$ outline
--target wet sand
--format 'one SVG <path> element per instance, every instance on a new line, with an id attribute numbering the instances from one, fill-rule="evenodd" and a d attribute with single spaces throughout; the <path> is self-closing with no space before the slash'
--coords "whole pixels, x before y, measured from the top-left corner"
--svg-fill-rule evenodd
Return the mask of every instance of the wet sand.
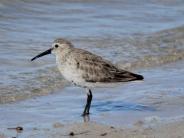
<path id="1" fill-rule="evenodd" d="M 24 132 L 20 133 L 12 132 L 12 136 L 17 136 L 17 138 L 24 138 L 22 137 L 31 138 L 63 138 L 67 137 L 84 138 L 88 137 L 89 138 L 99 138 L 103 137 L 108 138 L 156 138 L 182 138 L 184 135 L 184 120 L 177 121 L 168 123 L 156 123 L 156 124 L 145 127 L 143 123 L 141 122 L 137 123 L 134 127 L 130 128 L 124 127 L 118 128 L 113 126 L 105 125 L 100 124 L 95 122 L 75 123 L 66 125 L 64 125 L 58 122 L 53 124 L 52 128 L 43 129 L 37 128 L 36 127 L 31 130 L 26 130 L 24 131 L 29 131 L 29 135 L 23 135 Z M 4 134 L 0 134 L 0 138 L 7 138 Z"/>
<path id="2" fill-rule="evenodd" d="M 80 138 L 87 138 L 85 137 L 92 138 L 100 137 L 115 138 L 161 138 L 182 138 L 184 135 L 184 121 L 178 121 L 180 122 L 176 122 L 165 124 L 156 124 L 155 126 L 151 127 L 145 127 L 139 126 L 131 128 L 116 128 L 112 126 L 102 125 L 95 123 L 83 123 L 68 125 L 55 130 L 57 131 L 54 133 L 53 134 L 51 129 L 49 134 L 45 137 L 52 137 L 59 138 L 69 136 L 71 137 L 72 131 L 74 135 L 74 136 Z"/>

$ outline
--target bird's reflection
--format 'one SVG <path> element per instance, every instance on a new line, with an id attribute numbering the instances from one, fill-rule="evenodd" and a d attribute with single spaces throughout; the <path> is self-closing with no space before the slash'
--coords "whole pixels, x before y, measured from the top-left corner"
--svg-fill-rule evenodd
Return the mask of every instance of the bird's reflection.
<path id="1" fill-rule="evenodd" d="M 90 115 L 89 114 L 84 116 L 83 117 L 83 121 L 85 122 L 89 122 L 90 120 Z"/>

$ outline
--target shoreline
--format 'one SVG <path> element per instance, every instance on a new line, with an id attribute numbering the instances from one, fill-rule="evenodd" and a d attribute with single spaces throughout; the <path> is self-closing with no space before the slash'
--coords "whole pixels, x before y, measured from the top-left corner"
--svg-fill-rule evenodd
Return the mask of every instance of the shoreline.
<path id="1" fill-rule="evenodd" d="M 53 123 L 51 127 L 49 128 L 41 128 L 37 127 L 31 128 L 26 129 L 21 132 L 17 132 L 14 130 L 8 130 L 11 131 L 10 135 L 13 136 L 21 137 L 34 138 L 62 138 L 69 137 L 84 138 L 88 137 L 89 138 L 102 138 L 100 137 L 111 138 L 113 137 L 118 138 L 144 138 L 142 137 L 149 138 L 182 138 L 184 135 L 184 130 L 183 132 L 184 126 L 184 119 L 181 120 L 183 121 L 175 121 L 167 123 L 157 123 L 153 125 L 147 126 L 148 127 L 143 126 L 141 122 L 135 126 L 130 128 L 124 127 L 116 127 L 93 122 L 76 123 L 68 124 L 64 125 L 58 122 Z M 0 138 L 7 138 L 9 137 L 2 133 L 0 133 Z"/>

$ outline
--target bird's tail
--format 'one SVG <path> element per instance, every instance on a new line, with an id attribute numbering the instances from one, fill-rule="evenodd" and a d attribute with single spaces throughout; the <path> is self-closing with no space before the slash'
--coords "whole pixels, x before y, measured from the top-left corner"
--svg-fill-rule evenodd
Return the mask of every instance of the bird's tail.
<path id="1" fill-rule="evenodd" d="M 116 72 L 113 80 L 112 81 L 126 82 L 129 81 L 142 80 L 145 78 L 141 75 L 137 74 L 123 70 L 119 71 L 121 72 Z"/>
<path id="2" fill-rule="evenodd" d="M 142 75 L 132 73 L 130 74 L 137 79 L 134 80 L 143 80 L 144 78 Z"/>

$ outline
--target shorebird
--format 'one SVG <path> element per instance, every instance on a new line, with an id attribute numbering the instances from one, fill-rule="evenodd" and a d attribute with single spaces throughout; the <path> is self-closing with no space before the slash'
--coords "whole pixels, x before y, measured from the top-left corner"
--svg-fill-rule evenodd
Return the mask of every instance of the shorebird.
<path id="1" fill-rule="evenodd" d="M 92 87 L 96 87 L 102 84 L 103 86 L 108 85 L 113 83 L 130 82 L 128 81 L 142 80 L 144 79 L 142 75 L 139 75 L 119 68 L 114 65 L 109 61 L 104 59 L 100 56 L 94 54 L 88 51 L 82 49 L 76 48 L 75 48 L 71 42 L 67 40 L 62 38 L 59 38 L 55 40 L 54 41 L 51 48 L 39 54 L 30 60 L 32 61 L 38 58 L 51 53 L 55 55 L 56 57 L 56 63 L 58 67 L 59 70 L 65 79 L 74 84 L 81 87 L 86 88 L 87 92 L 87 101 L 82 115 L 84 116 L 89 114 L 92 98 L 93 97 L 91 89 Z"/>

